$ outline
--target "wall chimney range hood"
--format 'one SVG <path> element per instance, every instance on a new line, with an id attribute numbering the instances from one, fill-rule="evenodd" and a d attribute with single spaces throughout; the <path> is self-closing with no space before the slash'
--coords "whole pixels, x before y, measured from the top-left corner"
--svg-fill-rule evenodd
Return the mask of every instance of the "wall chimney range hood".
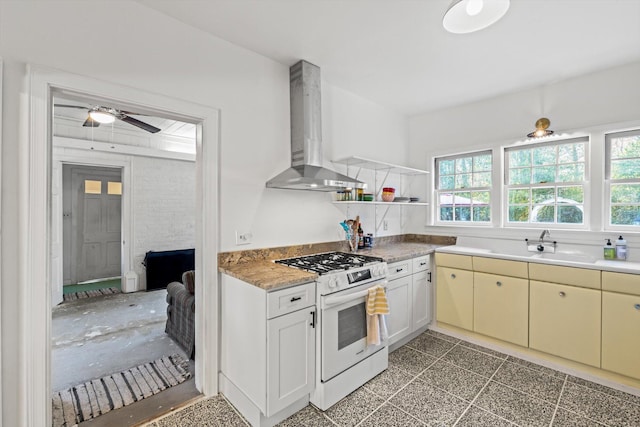
<path id="1" fill-rule="evenodd" d="M 325 191 L 334 191 L 345 188 L 365 188 L 366 184 L 323 167 L 321 117 L 321 85 L 320 68 L 303 60 L 290 67 L 291 163 L 291 167 L 265 183 L 267 188 Z"/>

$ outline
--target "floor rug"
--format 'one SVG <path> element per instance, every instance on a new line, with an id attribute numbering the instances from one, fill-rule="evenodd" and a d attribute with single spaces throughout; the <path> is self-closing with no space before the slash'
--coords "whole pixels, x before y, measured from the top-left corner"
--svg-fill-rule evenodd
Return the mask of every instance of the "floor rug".
<path id="1" fill-rule="evenodd" d="M 53 427 L 69 427 L 111 411 L 144 399 L 168 388 L 181 383 L 191 377 L 188 361 L 179 355 L 175 354 L 114 374 L 86 382 L 70 388 L 53 392 Z"/>
<path id="2" fill-rule="evenodd" d="M 65 302 L 80 299 L 90 298 L 99 296 L 122 293 L 120 289 L 113 287 L 108 288 L 84 291 L 78 292 L 74 292 L 62 295 Z"/>

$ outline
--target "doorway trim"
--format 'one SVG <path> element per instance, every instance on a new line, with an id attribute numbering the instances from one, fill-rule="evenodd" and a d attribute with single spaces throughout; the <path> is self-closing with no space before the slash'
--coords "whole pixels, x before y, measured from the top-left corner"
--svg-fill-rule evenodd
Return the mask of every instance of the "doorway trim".
<path id="1" fill-rule="evenodd" d="M 218 109 L 91 78 L 28 64 L 27 69 L 28 108 L 24 131 L 20 146 L 20 156 L 23 160 L 20 171 L 20 214 L 23 219 L 19 225 L 19 233 L 25 237 L 24 245 L 18 248 L 20 281 L 19 292 L 20 317 L 19 328 L 21 338 L 19 376 L 19 417 L 22 425 L 36 427 L 51 424 L 51 206 L 50 190 L 52 162 L 52 93 L 66 92 L 145 108 L 160 115 L 198 124 L 196 139 L 196 246 L 195 269 L 202 273 L 196 275 L 196 302 L 195 339 L 199 349 L 195 364 L 195 380 L 197 389 L 207 396 L 218 393 L 218 288 L 217 255 L 219 248 L 219 191 L 220 113 Z"/>
<path id="2" fill-rule="evenodd" d="M 63 182 L 62 169 L 64 165 L 93 166 L 121 169 L 121 176 L 123 188 L 121 214 L 121 238 L 123 242 L 121 249 L 121 276 L 124 284 L 124 275 L 130 270 L 133 263 L 133 256 L 130 243 L 133 242 L 132 211 L 132 195 L 131 186 L 132 182 L 131 173 L 131 160 L 128 156 L 116 158 L 108 153 L 92 152 L 91 158 L 80 150 L 58 150 L 53 146 L 52 151 L 52 178 L 53 186 L 59 186 L 59 205 L 52 200 L 51 223 L 51 234 L 60 236 L 58 244 L 63 244 L 62 186 Z M 52 252 L 60 255 L 52 258 L 51 275 L 53 282 L 51 287 L 52 291 L 51 307 L 56 306 L 63 298 L 63 248 L 54 246 L 56 242 L 52 239 Z"/>

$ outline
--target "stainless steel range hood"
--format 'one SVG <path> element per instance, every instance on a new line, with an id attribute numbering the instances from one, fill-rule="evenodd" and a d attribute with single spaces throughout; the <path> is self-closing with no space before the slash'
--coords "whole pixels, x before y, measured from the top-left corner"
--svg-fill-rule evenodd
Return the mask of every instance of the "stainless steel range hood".
<path id="1" fill-rule="evenodd" d="M 288 189 L 326 191 L 334 191 L 345 188 L 365 188 L 366 184 L 323 167 L 322 160 L 321 83 L 320 68 L 306 61 L 300 61 L 290 68 L 291 148 L 291 167 L 273 178 L 266 183 L 266 187 Z"/>

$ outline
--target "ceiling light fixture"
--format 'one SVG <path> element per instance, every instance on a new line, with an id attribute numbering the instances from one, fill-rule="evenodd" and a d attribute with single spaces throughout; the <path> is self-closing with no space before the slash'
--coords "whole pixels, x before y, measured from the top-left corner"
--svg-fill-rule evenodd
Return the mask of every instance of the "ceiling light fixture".
<path id="1" fill-rule="evenodd" d="M 97 107 L 89 111 L 89 115 L 91 119 L 99 123 L 104 124 L 109 124 L 115 121 L 116 117 L 103 107 Z"/>
<path id="2" fill-rule="evenodd" d="M 454 0 L 449 7 L 443 18 L 443 25 L 446 30 L 452 33 L 460 34 L 474 32 L 488 27 L 496 22 L 505 15 L 510 5 L 510 0 Z"/>
<path id="3" fill-rule="evenodd" d="M 526 135 L 529 138 L 536 138 L 553 135 L 554 131 L 547 128 L 550 126 L 550 120 L 544 117 L 537 120 L 535 124 L 536 130 Z"/>

